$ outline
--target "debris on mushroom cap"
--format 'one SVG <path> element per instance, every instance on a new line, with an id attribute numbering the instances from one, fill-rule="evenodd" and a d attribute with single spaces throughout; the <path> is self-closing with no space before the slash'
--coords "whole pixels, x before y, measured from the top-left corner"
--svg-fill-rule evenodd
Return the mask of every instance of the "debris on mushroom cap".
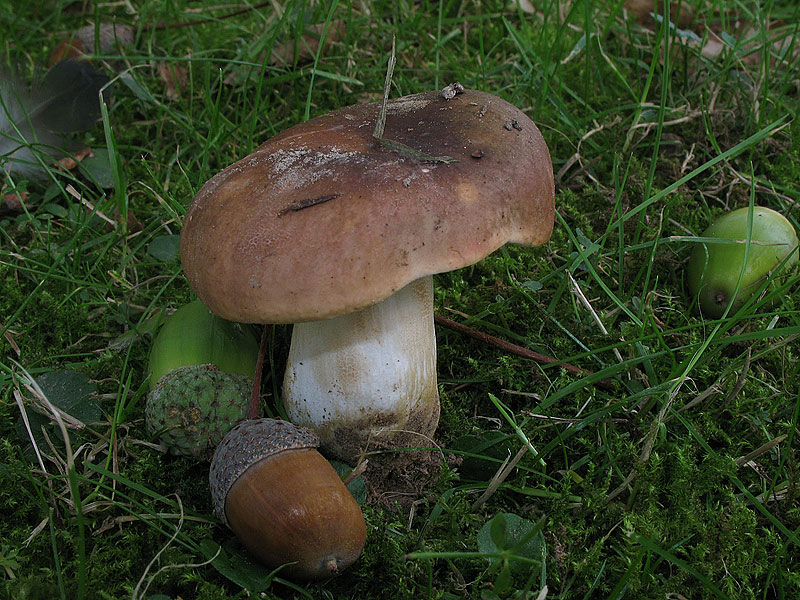
<path id="1" fill-rule="evenodd" d="M 181 255 L 188 282 L 206 305 L 222 317 L 241 322 L 285 323 L 317 320 L 347 313 L 377 303 L 419 277 L 469 266 L 508 242 L 532 245 L 544 243 L 552 231 L 554 212 L 554 187 L 552 165 L 547 147 L 537 127 L 523 112 L 497 96 L 466 89 L 446 101 L 439 90 L 390 100 L 384 136 L 429 156 L 448 156 L 456 160 L 447 164 L 421 161 L 379 144 L 372 135 L 379 109 L 378 103 L 349 106 L 298 125 L 269 140 L 250 155 L 220 172 L 203 186 L 188 211 L 181 238 Z"/>
<path id="2" fill-rule="evenodd" d="M 225 500 L 232 485 L 250 466 L 261 460 L 287 450 L 305 448 L 318 448 L 319 438 L 309 429 L 285 421 L 268 418 L 261 418 L 243 421 L 230 430 L 219 444 L 213 455 L 209 477 L 212 499 L 217 517 L 227 524 L 227 518 L 225 514 Z"/>

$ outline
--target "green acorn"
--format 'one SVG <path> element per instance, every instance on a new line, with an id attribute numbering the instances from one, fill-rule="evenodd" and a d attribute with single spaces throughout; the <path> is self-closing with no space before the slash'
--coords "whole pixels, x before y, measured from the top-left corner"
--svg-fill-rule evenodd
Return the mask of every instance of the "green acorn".
<path id="1" fill-rule="evenodd" d="M 160 378 L 148 396 L 145 412 L 147 431 L 152 436 L 158 435 L 162 444 L 166 446 L 170 453 L 202 459 L 209 459 L 217 445 L 234 425 L 246 418 L 253 384 L 252 379 L 244 375 L 222 372 L 216 365 L 201 365 L 178 367 Z"/>
<path id="2" fill-rule="evenodd" d="M 227 321 L 213 314 L 198 300 L 179 308 L 165 323 L 154 341 L 148 366 L 150 391 L 145 406 L 146 427 L 149 434 L 158 438 L 170 453 L 204 459 L 208 459 L 225 434 L 238 422 L 246 417 L 248 412 L 259 348 L 255 336 L 248 326 Z"/>
<path id="3" fill-rule="evenodd" d="M 785 270 L 798 262 L 798 237 L 791 223 L 779 213 L 768 208 L 754 207 L 749 252 L 745 263 L 745 241 L 748 236 L 748 206 L 721 216 L 703 233 L 701 237 L 738 240 L 740 243 L 696 243 L 687 267 L 687 283 L 692 297 L 697 298 L 699 307 L 703 314 L 715 318 L 720 318 L 733 300 L 732 311 L 743 305 L 772 272 L 786 259 Z M 741 281 L 735 300 L 733 298 L 741 272 Z"/>
<path id="4" fill-rule="evenodd" d="M 176 311 L 166 320 L 155 340 L 151 351 L 148 368 L 149 374 L 149 384 L 151 389 L 161 377 L 173 369 L 182 366 L 205 364 L 216 364 L 222 372 L 235 373 L 253 377 L 258 355 L 258 341 L 249 326 L 225 320 L 210 312 L 201 301 L 197 300 L 184 305 Z"/>

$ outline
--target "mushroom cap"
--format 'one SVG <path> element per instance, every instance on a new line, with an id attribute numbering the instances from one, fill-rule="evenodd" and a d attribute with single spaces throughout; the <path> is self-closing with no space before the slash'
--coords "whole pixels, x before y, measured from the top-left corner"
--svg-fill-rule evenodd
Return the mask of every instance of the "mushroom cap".
<path id="1" fill-rule="evenodd" d="M 360 104 L 340 109 L 297 125 L 268 140 L 248 156 L 221 171 L 201 188 L 188 210 L 181 236 L 182 265 L 189 283 L 205 305 L 219 316 L 238 322 L 287 323 L 318 320 L 349 313 L 377 303 L 418 278 L 471 265 L 508 242 L 530 245 L 543 244 L 551 234 L 554 216 L 554 179 L 549 151 L 538 128 L 522 111 L 500 98 L 482 91 L 466 90 L 447 101 L 441 92 L 427 92 L 389 100 L 384 137 L 434 157 L 448 156 L 455 162 L 432 162 L 404 155 L 376 141 L 373 134 L 381 103 Z"/>

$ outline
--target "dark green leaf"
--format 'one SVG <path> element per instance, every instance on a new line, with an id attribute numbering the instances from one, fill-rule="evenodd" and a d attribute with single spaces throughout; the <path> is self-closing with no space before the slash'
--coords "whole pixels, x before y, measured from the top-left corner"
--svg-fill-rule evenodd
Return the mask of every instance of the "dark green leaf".
<path id="1" fill-rule="evenodd" d="M 211 563 L 219 572 L 229 580 L 252 593 L 258 593 L 267 589 L 271 584 L 273 577 L 273 573 L 243 554 L 234 551 L 229 554 L 225 549 L 211 539 L 204 539 L 200 545 L 201 550 L 207 559 L 213 559 Z"/>
<path id="2" fill-rule="evenodd" d="M 506 523 L 505 514 L 503 513 L 497 515 L 488 522 L 489 537 L 488 541 L 492 545 L 492 549 L 487 551 L 492 552 L 501 551 L 507 549 L 506 530 Z M 481 550 L 480 537 L 480 532 L 479 535 L 479 550 Z"/>
<path id="3" fill-rule="evenodd" d="M 452 445 L 453 450 L 464 452 L 459 470 L 464 477 L 481 481 L 489 480 L 495 474 L 502 463 L 513 451 L 512 443 L 517 437 L 498 431 L 490 431 L 477 435 L 466 435 L 459 438 Z"/>
<path id="4" fill-rule="evenodd" d="M 167 263 L 176 262 L 179 258 L 179 254 L 180 236 L 176 234 L 170 235 L 163 235 L 155 237 L 150 243 L 147 248 L 148 254 L 159 261 Z"/>
<path id="5" fill-rule="evenodd" d="M 494 581 L 494 591 L 501 596 L 506 594 L 510 590 L 513 583 L 513 576 L 509 564 L 504 564 Z"/>
<path id="6" fill-rule="evenodd" d="M 70 370 L 58 370 L 45 373 L 36 378 L 36 382 L 48 400 L 55 406 L 75 418 L 85 423 L 99 422 L 102 418 L 102 413 L 97 398 L 97 388 L 86 375 Z"/>
<path id="7" fill-rule="evenodd" d="M 543 557 L 543 550 L 542 535 L 536 524 L 513 513 L 500 513 L 488 521 L 480 530 L 477 537 L 478 548 L 480 552 L 491 553 L 506 552 L 512 572 L 516 573 L 531 570 L 530 560 L 541 561 Z M 526 561 L 514 560 L 516 558 L 530 559 Z M 497 561 L 495 557 L 490 561 Z"/>
<path id="8" fill-rule="evenodd" d="M 42 205 L 42 210 L 57 217 L 61 218 L 65 218 L 68 214 L 67 209 L 62 206 L 58 204 L 52 203 L 47 203 Z"/>
<path id="9" fill-rule="evenodd" d="M 97 388 L 85 375 L 69 370 L 59 370 L 45 373 L 34 379 L 49 402 L 59 409 L 84 423 L 93 423 L 102 420 L 102 413 L 97 397 Z M 39 448 L 48 448 L 44 430 L 51 441 L 63 440 L 61 430 L 52 421 L 50 415 L 45 415 L 26 407 L 26 413 L 34 441 Z M 30 438 L 21 415 L 16 424 L 17 432 L 21 439 L 30 442 Z M 30 462 L 36 462 L 34 447 L 29 443 L 23 447 L 23 454 Z"/>
<path id="10" fill-rule="evenodd" d="M 106 189 L 112 188 L 114 183 L 109 152 L 106 148 L 99 148 L 93 151 L 93 155 L 84 159 L 81 163 L 81 168 L 90 179 L 101 188 Z"/>
<path id="11" fill-rule="evenodd" d="M 359 505 L 363 505 L 366 501 L 367 493 L 366 484 L 361 476 L 357 476 L 346 486 Z M 345 479 L 353 469 L 348 465 L 337 461 L 330 461 L 332 465 L 342 479 Z"/>

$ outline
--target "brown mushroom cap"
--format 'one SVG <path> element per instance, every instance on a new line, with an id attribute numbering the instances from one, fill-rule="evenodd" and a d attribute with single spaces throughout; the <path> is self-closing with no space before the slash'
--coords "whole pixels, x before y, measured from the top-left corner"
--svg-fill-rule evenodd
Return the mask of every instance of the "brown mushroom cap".
<path id="1" fill-rule="evenodd" d="M 264 143 L 250 155 L 220 172 L 204 185 L 188 210 L 181 238 L 181 258 L 188 281 L 201 300 L 217 315 L 239 322 L 284 323 L 311 321 L 346 314 L 376 303 L 420 277 L 472 265 L 507 242 L 538 246 L 551 235 L 554 215 L 554 181 L 549 151 L 537 127 L 523 112 L 497 96 L 469 89 L 446 101 L 440 92 L 428 92 L 389 100 L 384 137 L 431 156 L 449 156 L 457 162 L 427 162 L 401 154 L 377 142 L 372 136 L 379 111 L 379 102 L 343 108 L 292 127 Z"/>

